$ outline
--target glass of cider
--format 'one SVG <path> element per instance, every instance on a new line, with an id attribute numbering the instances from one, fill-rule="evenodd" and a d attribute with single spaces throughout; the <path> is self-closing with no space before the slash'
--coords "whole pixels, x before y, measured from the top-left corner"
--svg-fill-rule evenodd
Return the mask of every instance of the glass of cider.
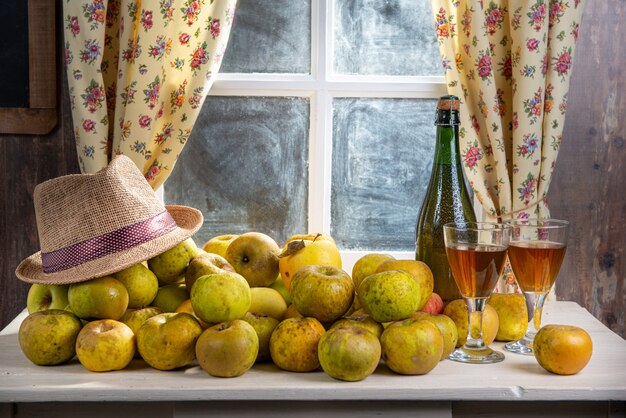
<path id="1" fill-rule="evenodd" d="M 506 261 L 511 229 L 509 225 L 500 223 L 478 222 L 457 222 L 444 225 L 444 240 L 451 271 L 456 284 L 467 305 L 468 311 L 468 333 L 466 343 L 450 354 L 449 359 L 460 362 L 481 364 L 488 363 L 496 363 L 504 360 L 504 355 L 500 352 L 493 350 L 484 342 L 482 332 L 482 316 L 486 301 L 493 291 L 502 272 Z M 479 329 L 478 335 L 472 331 L 473 327 Z"/>
<path id="2" fill-rule="evenodd" d="M 533 355 L 533 343 L 534 337 L 541 324 L 541 315 L 544 301 L 554 284 L 565 255 L 569 222 L 563 220 L 551 219 L 520 219 L 505 221 L 511 228 L 511 241 L 509 245 L 508 255 L 518 286 L 525 296 L 529 322 L 526 334 L 521 340 L 505 344 L 505 350 L 520 354 Z"/>

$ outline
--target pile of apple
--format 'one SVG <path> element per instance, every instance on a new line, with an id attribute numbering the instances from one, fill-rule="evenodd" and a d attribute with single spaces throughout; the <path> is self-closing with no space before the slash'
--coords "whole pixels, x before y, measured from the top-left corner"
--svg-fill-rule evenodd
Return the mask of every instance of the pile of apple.
<path id="1" fill-rule="evenodd" d="M 218 236 L 208 241 L 201 249 L 190 239 L 153 258 L 112 275 L 66 286 L 32 284 L 27 301 L 29 315 L 19 328 L 19 343 L 26 357 L 39 366 L 62 364 L 76 356 L 84 367 L 92 371 L 122 370 L 135 358 L 142 358 L 149 366 L 161 370 L 171 370 L 185 366 L 195 361 L 211 376 L 230 377 L 242 375 L 257 362 L 271 361 L 286 371 L 304 372 L 322 369 L 333 378 L 350 381 L 363 380 L 377 368 L 382 357 L 386 366 L 396 373 L 415 375 L 428 373 L 456 347 L 464 344 L 468 330 L 467 309 L 463 300 L 452 301 L 444 307 L 440 297 L 433 292 L 433 276 L 427 265 L 416 260 L 397 260 L 386 254 L 368 254 L 356 262 L 351 275 L 342 270 L 341 258 L 334 240 L 326 234 L 292 236 L 282 248 L 270 237 L 257 231 L 239 235 Z M 483 318 L 483 331 L 487 344 L 497 338 L 509 341 L 521 338 L 525 333 L 526 317 L 515 317 L 513 313 L 526 314 L 523 298 L 518 295 L 498 295 L 490 301 Z M 499 327 L 499 311 L 506 315 L 506 327 Z M 520 309 L 510 308 L 521 301 Z"/>

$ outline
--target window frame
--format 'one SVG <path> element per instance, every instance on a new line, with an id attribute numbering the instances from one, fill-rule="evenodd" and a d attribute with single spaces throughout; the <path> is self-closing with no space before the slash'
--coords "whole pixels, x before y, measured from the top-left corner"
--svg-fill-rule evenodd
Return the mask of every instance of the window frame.
<path id="1" fill-rule="evenodd" d="M 308 214 L 308 231 L 330 233 L 331 210 L 333 102 L 334 98 L 390 98 L 433 99 L 447 94 L 444 76 L 392 76 L 352 75 L 334 74 L 333 69 L 334 43 L 332 34 L 334 30 L 334 0 L 311 0 L 311 74 L 245 73 L 219 73 L 209 93 L 210 96 L 291 97 L 306 98 L 310 101 Z M 365 250 L 361 251 L 340 249 L 344 266 L 347 271 L 351 271 L 353 264 L 362 256 L 376 250 Z M 414 259 L 414 251 L 384 251 L 399 259 Z"/>

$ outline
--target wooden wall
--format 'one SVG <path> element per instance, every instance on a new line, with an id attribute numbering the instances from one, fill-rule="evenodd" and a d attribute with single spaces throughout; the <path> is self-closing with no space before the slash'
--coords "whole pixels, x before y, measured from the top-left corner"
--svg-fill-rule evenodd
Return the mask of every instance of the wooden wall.
<path id="1" fill-rule="evenodd" d="M 563 143 L 549 197 L 553 216 L 570 220 L 572 224 L 568 253 L 557 282 L 558 298 L 576 301 L 593 313 L 596 317 L 620 335 L 626 338 L 626 300 L 624 254 L 626 243 L 626 191 L 624 158 L 626 135 L 626 41 L 626 31 L 621 23 L 626 19 L 626 2 L 619 0 L 596 1 L 587 0 L 575 61 Z M 44 136 L 0 135 L 0 234 L 0 328 L 7 324 L 25 305 L 28 286 L 15 278 L 14 269 L 20 261 L 39 249 L 31 196 L 35 185 L 47 179 L 79 171 L 73 139 L 69 101 L 62 65 L 59 58 L 59 125 L 51 134 Z M 60 40 L 58 50 L 62 51 Z"/>

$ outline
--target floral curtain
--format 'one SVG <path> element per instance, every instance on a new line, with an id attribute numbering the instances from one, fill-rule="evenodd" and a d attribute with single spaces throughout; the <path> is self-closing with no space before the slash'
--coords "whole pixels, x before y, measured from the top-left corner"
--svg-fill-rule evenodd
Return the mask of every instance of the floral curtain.
<path id="1" fill-rule="evenodd" d="M 549 217 L 547 194 L 561 142 L 574 52 L 583 11 L 583 0 L 432 0 L 436 31 L 449 93 L 461 97 L 460 148 L 465 172 L 478 200 L 482 205 L 488 219 Z"/>
<path id="2" fill-rule="evenodd" d="M 106 166 L 114 155 L 123 154 L 129 156 L 143 172 L 154 189 L 158 188 L 167 178 L 187 140 L 206 96 L 219 69 L 229 36 L 237 0 L 64 0 L 63 9 L 65 36 L 65 54 L 75 137 L 81 170 L 85 173 L 95 172 Z"/>

